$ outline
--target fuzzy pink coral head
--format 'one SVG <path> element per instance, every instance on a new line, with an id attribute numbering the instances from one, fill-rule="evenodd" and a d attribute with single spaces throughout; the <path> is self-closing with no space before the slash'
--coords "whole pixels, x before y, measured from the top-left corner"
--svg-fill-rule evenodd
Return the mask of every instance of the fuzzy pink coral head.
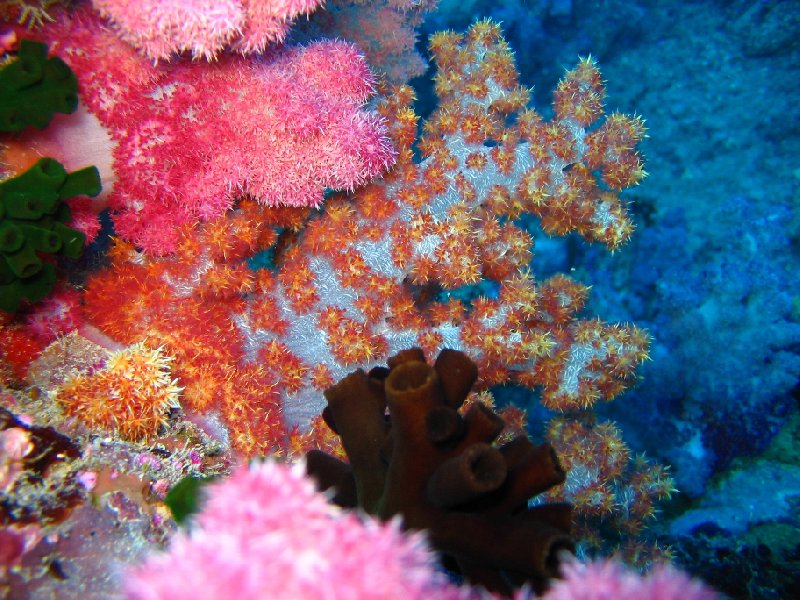
<path id="1" fill-rule="evenodd" d="M 370 69 L 364 56 L 360 53 L 355 45 L 339 40 L 322 40 L 306 48 L 296 66 L 298 76 L 320 90 L 325 90 L 334 97 L 341 99 L 348 99 L 355 103 L 361 104 L 375 93 L 376 77 Z"/>
<path id="2" fill-rule="evenodd" d="M 714 600 L 719 597 L 715 592 L 698 581 L 690 579 L 687 575 L 667 565 L 658 565 L 648 575 L 642 576 L 629 570 L 619 562 L 609 560 L 584 563 L 575 560 L 562 564 L 563 579 L 555 581 L 542 600 Z"/>
<path id="3" fill-rule="evenodd" d="M 324 0 L 241 0 L 246 14 L 246 20 L 241 38 L 233 45 L 234 49 L 244 54 L 261 52 L 271 43 L 283 41 L 289 29 L 290 22 L 296 17 L 302 14 L 308 14 L 324 3 Z"/>
<path id="4" fill-rule="evenodd" d="M 326 162 L 324 186 L 333 189 L 353 189 L 380 175 L 393 165 L 396 159 L 396 152 L 388 137 L 388 131 L 383 120 L 374 114 L 361 111 L 354 114 L 345 121 L 340 121 L 332 124 L 326 143 L 318 148 L 318 160 Z"/>
<path id="5" fill-rule="evenodd" d="M 94 7 L 117 27 L 121 38 L 155 60 L 168 60 L 172 54 L 189 50 L 194 57 L 213 58 L 238 35 L 245 23 L 245 14 L 241 2 L 234 0 L 92 0 Z"/>
<path id="6" fill-rule="evenodd" d="M 193 600 L 235 598 L 286 600 L 325 598 L 412 600 L 416 598 L 467 599 L 469 594 L 449 584 L 432 567 L 433 558 L 421 537 L 403 534 L 397 522 L 385 524 L 344 513 L 329 504 L 305 476 L 303 464 L 292 467 L 270 460 L 241 468 L 227 479 L 209 486 L 205 505 L 190 532 L 180 532 L 172 539 L 168 553 L 151 556 L 143 565 L 129 571 L 123 585 L 130 600 Z"/>

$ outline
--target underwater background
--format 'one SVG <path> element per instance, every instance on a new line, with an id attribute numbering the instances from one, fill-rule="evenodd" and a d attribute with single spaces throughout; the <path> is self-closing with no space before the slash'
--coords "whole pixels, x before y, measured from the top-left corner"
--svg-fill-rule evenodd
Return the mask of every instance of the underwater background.
<path id="1" fill-rule="evenodd" d="M 595 419 L 614 421 L 629 451 L 667 469 L 675 491 L 660 496 L 645 528 L 635 532 L 653 548 L 664 549 L 677 566 L 729 598 L 800 598 L 800 234 L 800 3 L 793 1 L 736 1 L 441 0 L 434 3 L 406 2 L 408 11 L 426 5 L 404 25 L 415 29 L 420 63 L 399 74 L 382 63 L 394 82 L 409 80 L 417 95 L 412 108 L 425 120 L 437 107 L 428 42 L 441 30 L 465 31 L 479 18 L 497 21 L 514 55 L 521 83 L 531 89 L 531 103 L 546 120 L 553 118 L 552 92 L 580 57 L 593 56 L 606 83 L 606 110 L 641 116 L 648 134 L 638 145 L 648 176 L 621 194 L 635 228 L 629 241 L 611 251 L 574 233 L 555 237 L 534 214 L 515 215 L 514 224 L 534 239 L 531 268 L 538 282 L 561 273 L 591 288 L 579 317 L 634 325 L 650 334 L 649 353 L 622 394 L 593 405 Z M 19 376 L 9 349 L 34 321 L 26 307 L 3 323 L 2 429 L 40 426 L 62 435 L 58 452 L 74 459 L 92 445 L 102 467 L 77 465 L 37 477 L 59 479 L 44 490 L 30 482 L 28 495 L 13 491 L 11 445 L 2 465 L 5 528 L 42 525 L 44 535 L 26 537 L 24 553 L 11 551 L 10 533 L 0 539 L 0 560 L 9 561 L 2 589 L 10 598 L 111 597 L 119 591 L 110 566 L 140 561 L 150 547 L 165 543 L 176 529 L 160 500 L 183 477 L 227 474 L 233 462 L 218 419 L 188 419 L 176 427 L 169 461 L 140 440 L 101 440 L 67 424 L 47 405 L 49 394 L 70 376 L 42 363 Z M 99 236 L 79 259 L 62 259 L 59 270 L 80 294 L 92 276 L 123 254 L 108 239 L 118 226 L 105 211 Z M 545 409 L 541 393 L 507 382 L 490 387 L 498 409 L 514 407 L 527 412 L 527 433 L 536 441 L 548 439 L 547 425 L 563 411 Z M 336 2 L 310 18 L 300 17 L 285 43 L 308 43 L 330 30 L 347 40 L 349 12 L 341 8 L 342 23 L 327 24 L 322 11 L 336 9 Z M 459 300 L 470 306 L 502 297 L 498 283 L 489 279 L 450 291 L 436 289 L 437 301 Z M 294 215 L 275 217 L 275 243 L 291 245 Z M 279 262 L 274 243 L 269 251 L 248 257 L 251 268 L 269 271 Z M 98 349 L 82 344 L 74 361 L 99 367 L 106 360 Z M 327 189 L 325 201 L 340 202 L 330 188 L 353 189 L 380 175 L 375 171 Z M 170 361 L 151 346 L 150 362 L 167 374 Z M 187 395 L 193 390 L 175 371 L 166 380 Z M 64 518 L 71 528 L 58 539 L 47 526 Z M 596 529 L 613 538 L 617 521 L 599 519 Z M 291 439 L 299 448 L 326 447 L 327 440 Z M 85 504 L 82 476 L 99 477 L 88 486 L 95 508 Z M 599 543 L 586 555 L 608 555 L 614 550 Z M 80 542 L 88 536 L 103 540 L 89 550 Z M 60 38 L 79 46 L 82 39 L 73 32 Z M 648 566 L 630 553 L 621 552 L 636 567 Z M 34 574 L 30 565 L 58 556 Z M 161 407 L 176 408 L 174 389 Z M 296 421 L 312 417 L 294 406 Z M 264 446 L 255 445 L 250 455 L 264 455 Z M 35 508 L 18 517 L 26 500 Z M 43 348 L 31 344 L 29 361 Z M 134 339 L 116 339 L 129 347 Z"/>

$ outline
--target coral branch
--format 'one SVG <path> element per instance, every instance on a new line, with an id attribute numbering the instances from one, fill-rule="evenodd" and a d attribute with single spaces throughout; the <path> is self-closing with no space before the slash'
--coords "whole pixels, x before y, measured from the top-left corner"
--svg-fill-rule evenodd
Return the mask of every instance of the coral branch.
<path id="1" fill-rule="evenodd" d="M 575 410 L 617 396 L 634 377 L 635 366 L 647 356 L 648 336 L 637 328 L 575 318 L 588 293 L 585 287 L 560 275 L 536 285 L 528 269 L 531 239 L 509 219 L 524 210 L 536 211 L 544 221 L 618 248 L 632 229 L 622 203 L 593 175 L 606 158 L 587 163 L 587 128 L 565 107 L 560 118 L 548 124 L 526 105 L 528 92 L 517 84 L 512 57 L 495 24 L 480 21 L 465 35 L 436 34 L 430 42 L 438 63 L 437 86 L 443 102 L 427 122 L 419 146 L 426 157 L 417 164 L 412 159 L 418 119 L 409 106 L 414 96 L 408 87 L 398 87 L 379 107 L 399 152 L 396 166 L 384 177 L 349 196 L 335 195 L 328 199 L 323 213 L 311 219 L 299 234 L 280 250 L 275 271 L 243 271 L 243 259 L 274 241 L 247 230 L 252 208 L 246 203 L 217 221 L 186 231 L 174 258 L 160 260 L 120 248 L 114 268 L 88 282 L 86 300 L 94 319 L 110 334 L 131 342 L 158 331 L 176 359 L 176 370 L 198 370 L 197 359 L 184 367 L 178 330 L 165 335 L 166 329 L 196 322 L 197 307 L 214 297 L 213 318 L 235 352 L 224 359 L 227 373 L 245 364 L 264 365 L 277 376 L 274 394 L 280 394 L 285 421 L 306 430 L 323 409 L 320 392 L 358 366 L 369 368 L 408 346 L 419 346 L 430 359 L 444 347 L 464 351 L 477 363 L 478 386 L 512 382 L 542 389 L 543 403 L 556 410 Z M 468 307 L 455 300 L 437 302 L 430 296 L 484 277 L 500 281 L 498 297 L 477 299 Z M 597 69 L 588 59 L 565 76 L 588 95 L 602 96 Z M 478 408 L 468 414 L 488 430 L 498 426 Z M 440 435 L 447 436 L 447 414 L 437 410 L 439 421 Z M 233 229 L 249 240 L 246 246 L 227 238 Z M 217 358 L 205 368 L 217 373 L 222 359 Z M 198 335 L 194 324 L 186 337 Z M 619 210 L 609 211 L 611 197 Z"/>

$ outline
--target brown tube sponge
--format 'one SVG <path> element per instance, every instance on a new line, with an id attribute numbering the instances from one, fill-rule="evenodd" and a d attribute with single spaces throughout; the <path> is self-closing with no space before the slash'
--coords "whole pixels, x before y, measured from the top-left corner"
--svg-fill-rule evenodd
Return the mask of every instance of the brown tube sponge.
<path id="1" fill-rule="evenodd" d="M 445 461 L 438 466 L 428 480 L 426 494 L 428 500 L 435 508 L 448 508 L 462 505 L 500 487 L 506 479 L 507 469 L 504 457 L 498 450 L 486 444 L 472 444 L 460 454 Z"/>
<path id="2" fill-rule="evenodd" d="M 388 368 L 353 372 L 324 393 L 328 403 L 324 420 L 340 436 L 350 464 L 317 453 L 308 455 L 307 470 L 321 489 L 334 489 L 334 500 L 352 507 L 354 491 L 358 508 L 386 520 L 400 514 L 406 528 L 426 530 L 432 544 L 442 555 L 444 564 L 459 571 L 472 582 L 502 593 L 511 593 L 515 583 L 526 582 L 539 591 L 557 572 L 559 555 L 565 550 L 573 551 L 568 504 L 528 506 L 529 499 L 564 481 L 565 475 L 551 446 L 537 446 L 520 436 L 498 447 L 495 441 L 505 426 L 503 420 L 488 407 L 475 402 L 465 411 L 462 406 L 477 377 L 477 367 L 464 353 L 443 349 L 433 367 L 425 363 L 423 351 L 413 347 L 387 360 Z"/>

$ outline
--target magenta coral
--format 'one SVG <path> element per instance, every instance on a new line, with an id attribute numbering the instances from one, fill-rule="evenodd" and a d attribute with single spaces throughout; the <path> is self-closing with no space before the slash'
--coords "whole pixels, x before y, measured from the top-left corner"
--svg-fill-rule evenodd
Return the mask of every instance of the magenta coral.
<path id="1" fill-rule="evenodd" d="M 609 560 L 586 563 L 575 561 L 565 563 L 562 568 L 563 579 L 556 582 L 542 600 L 715 600 L 719 595 L 698 581 L 690 579 L 687 575 L 668 565 L 658 565 L 643 577 L 628 570 L 620 563 Z"/>
<path id="2" fill-rule="evenodd" d="M 165 0 L 91 0 L 94 7 L 114 24 L 121 38 L 154 60 L 167 60 L 175 54 L 188 51 L 196 58 L 214 59 L 227 47 L 232 47 L 243 53 L 261 52 L 271 43 L 283 41 L 294 18 L 313 11 L 321 4 L 321 0 Z"/>
<path id="3" fill-rule="evenodd" d="M 412 600 L 416 598 L 469 598 L 468 594 L 447 583 L 445 576 L 433 570 L 434 559 L 420 534 L 411 536 L 402 533 L 396 520 L 386 524 L 342 512 L 328 503 L 303 474 L 303 465 L 292 467 L 273 461 L 264 461 L 241 468 L 224 481 L 210 485 L 204 507 L 189 531 L 179 533 L 172 539 L 167 553 L 152 556 L 142 565 L 129 571 L 125 581 L 126 595 L 131 600 L 197 600 L 202 598 L 297 599 L 303 598 Z"/>
<path id="4" fill-rule="evenodd" d="M 339 41 L 323 41 L 304 47 L 289 47 L 258 60 L 228 54 L 214 64 L 182 62 L 164 67 L 153 67 L 121 45 L 114 35 L 88 11 L 79 7 L 72 16 L 63 16 L 45 34 L 78 75 L 85 103 L 106 127 L 115 143 L 114 168 L 117 178 L 109 200 L 118 234 L 150 252 L 163 253 L 174 251 L 177 225 L 213 218 L 228 210 L 239 195 L 250 194 L 266 205 L 316 206 L 321 203 L 324 189 L 353 189 L 383 172 L 394 160 L 394 152 L 381 119 L 362 105 L 373 92 L 374 79 L 363 58 L 352 45 Z"/>

